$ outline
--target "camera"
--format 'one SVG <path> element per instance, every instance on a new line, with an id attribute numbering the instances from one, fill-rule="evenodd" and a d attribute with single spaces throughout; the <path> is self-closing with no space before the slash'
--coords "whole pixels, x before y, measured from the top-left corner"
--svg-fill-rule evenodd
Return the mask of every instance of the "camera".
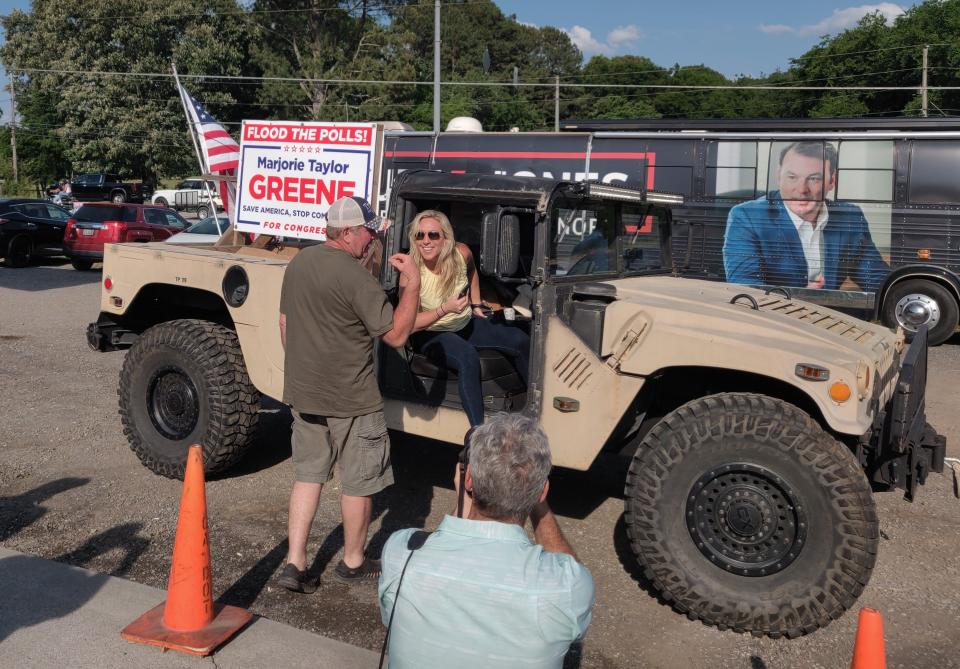
<path id="1" fill-rule="evenodd" d="M 465 486 L 466 468 L 469 463 L 469 457 L 470 441 L 476 426 L 472 426 L 466 433 L 464 439 L 464 445 L 458 457 L 459 469 L 459 486 L 457 506 L 457 517 L 463 517 Z"/>

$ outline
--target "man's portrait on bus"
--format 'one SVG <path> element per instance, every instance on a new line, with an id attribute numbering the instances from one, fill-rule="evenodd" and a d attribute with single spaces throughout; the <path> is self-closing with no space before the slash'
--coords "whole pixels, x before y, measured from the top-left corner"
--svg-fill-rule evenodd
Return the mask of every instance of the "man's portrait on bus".
<path id="1" fill-rule="evenodd" d="M 786 145 L 779 153 L 776 174 L 777 189 L 758 198 L 733 207 L 728 214 L 723 249 L 723 261 L 727 281 L 750 285 L 776 285 L 817 289 L 838 289 L 849 279 L 862 291 L 875 292 L 889 272 L 889 267 L 878 252 L 862 209 L 853 204 L 828 200 L 837 183 L 837 150 L 828 143 L 817 141 L 799 141 Z"/>

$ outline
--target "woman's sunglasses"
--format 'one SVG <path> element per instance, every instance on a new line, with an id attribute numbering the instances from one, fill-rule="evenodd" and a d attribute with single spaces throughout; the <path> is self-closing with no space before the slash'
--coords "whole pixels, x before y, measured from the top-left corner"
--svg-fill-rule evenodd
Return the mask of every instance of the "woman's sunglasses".
<path id="1" fill-rule="evenodd" d="M 425 236 L 431 240 L 435 241 L 442 238 L 442 233 L 438 231 L 427 231 L 429 232 L 418 231 L 415 235 L 415 239 L 419 241 L 423 240 Z"/>

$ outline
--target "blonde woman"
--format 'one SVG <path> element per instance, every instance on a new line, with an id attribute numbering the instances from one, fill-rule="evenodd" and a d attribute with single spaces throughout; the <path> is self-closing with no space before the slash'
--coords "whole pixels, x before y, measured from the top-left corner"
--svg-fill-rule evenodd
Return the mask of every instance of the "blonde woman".
<path id="1" fill-rule="evenodd" d="M 424 352 L 436 346 L 442 350 L 448 367 L 457 370 L 460 396 L 471 426 L 483 423 L 484 417 L 479 350 L 490 349 L 499 351 L 511 357 L 524 383 L 528 382 L 529 352 L 529 337 L 522 329 L 508 325 L 489 322 L 480 299 L 479 280 L 471 250 L 464 244 L 456 242 L 449 219 L 440 211 L 428 210 L 420 213 L 414 218 L 409 231 L 410 257 L 419 268 L 421 277 L 419 311 L 410 340 L 416 349 Z M 407 285 L 401 274 L 400 286 Z"/>

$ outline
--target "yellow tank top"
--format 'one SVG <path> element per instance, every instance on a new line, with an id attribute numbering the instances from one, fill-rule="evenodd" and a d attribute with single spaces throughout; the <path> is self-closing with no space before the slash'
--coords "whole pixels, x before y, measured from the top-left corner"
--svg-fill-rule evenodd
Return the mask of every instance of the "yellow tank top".
<path id="1" fill-rule="evenodd" d="M 447 295 L 440 295 L 440 277 L 432 272 L 424 265 L 420 266 L 421 283 L 420 288 L 420 312 L 434 311 L 453 296 L 459 295 L 468 283 L 466 264 L 459 250 L 455 249 L 457 264 L 457 279 L 452 293 Z M 448 313 L 425 329 L 431 331 L 457 331 L 461 329 L 469 322 L 472 312 L 468 304 L 460 313 Z"/>

